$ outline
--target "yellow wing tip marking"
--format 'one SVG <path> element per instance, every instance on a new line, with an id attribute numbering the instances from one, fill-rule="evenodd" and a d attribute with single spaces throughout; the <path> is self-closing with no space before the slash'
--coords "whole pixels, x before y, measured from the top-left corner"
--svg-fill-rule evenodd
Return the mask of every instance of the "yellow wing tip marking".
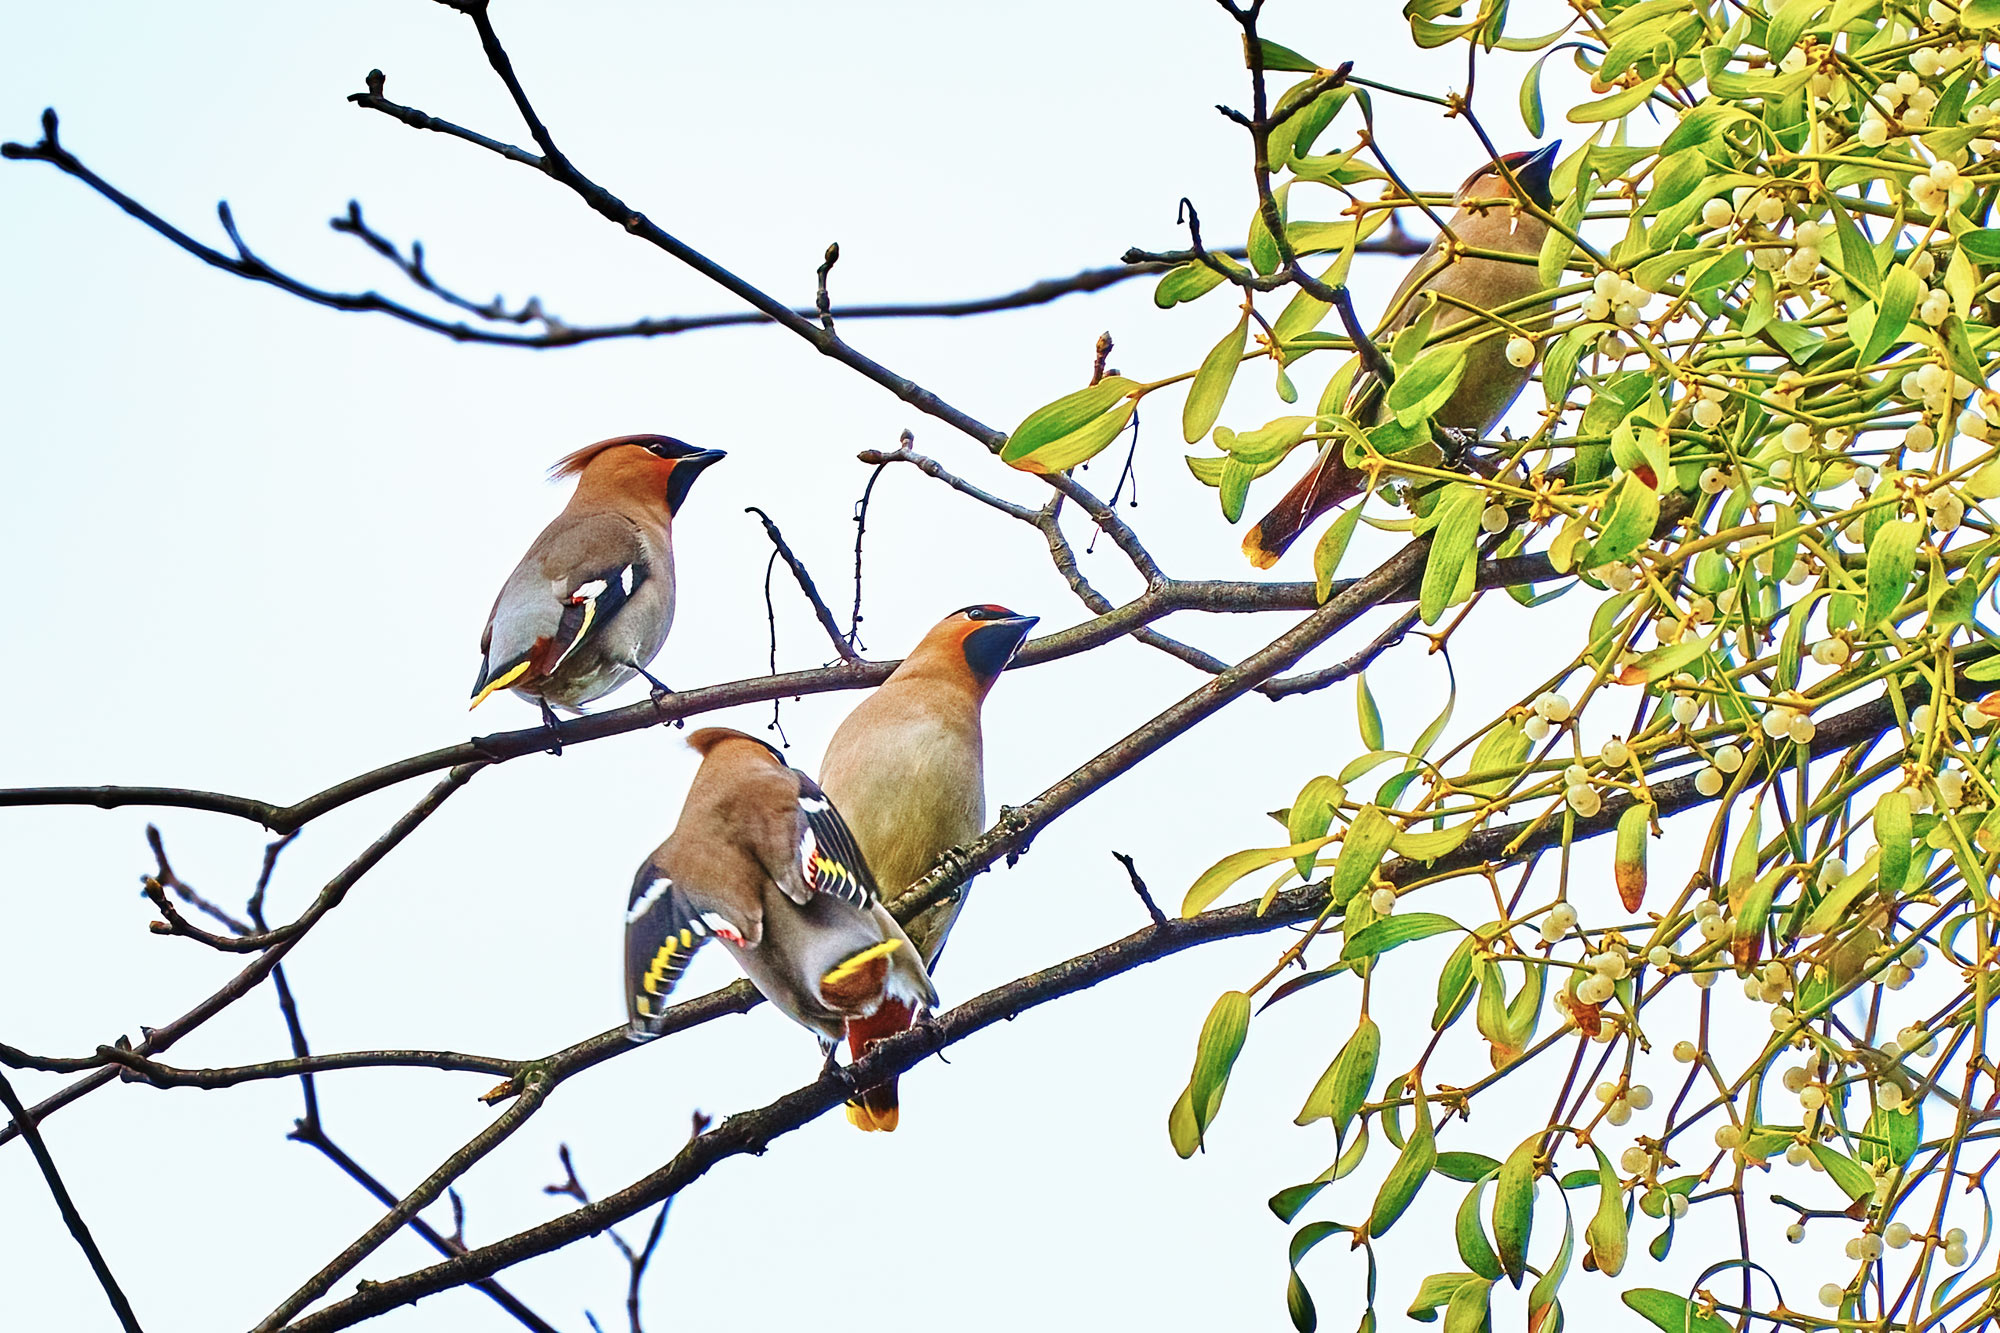
<path id="1" fill-rule="evenodd" d="M 495 692 L 508 686 L 527 672 L 529 668 L 529 662 L 523 661 L 502 675 L 489 683 L 473 698 L 468 710 L 475 709 Z"/>
<path id="2" fill-rule="evenodd" d="M 886 939 L 845 959 L 821 978 L 821 986 L 837 985 L 877 958 L 886 957 L 900 947 L 902 941 L 895 939 Z"/>
<path id="3" fill-rule="evenodd" d="M 677 941 L 670 939 L 657 951 L 642 979 L 642 987 L 648 995 L 657 995 L 661 993 L 658 988 L 668 969 L 672 966 L 677 950 Z"/>

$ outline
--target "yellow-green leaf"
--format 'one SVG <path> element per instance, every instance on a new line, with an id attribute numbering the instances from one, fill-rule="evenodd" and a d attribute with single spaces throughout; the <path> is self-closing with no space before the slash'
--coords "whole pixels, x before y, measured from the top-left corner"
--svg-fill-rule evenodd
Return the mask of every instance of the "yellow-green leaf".
<path id="1" fill-rule="evenodd" d="M 1498 1176 L 1493 1211 L 1493 1230 L 1501 1267 L 1517 1289 L 1526 1271 L 1527 1251 L 1532 1228 L 1536 1175 L 1536 1160 L 1542 1135 L 1536 1134 L 1524 1141 L 1507 1159 Z"/>
<path id="2" fill-rule="evenodd" d="M 1622 1269 L 1627 1254 L 1629 1235 L 1619 1178 L 1610 1160 L 1600 1148 L 1593 1144 L 1599 1167 L 1599 1205 L 1596 1213 L 1586 1229 L 1585 1238 L 1598 1269 L 1608 1277 L 1616 1277 Z"/>
<path id="3" fill-rule="evenodd" d="M 1474 559 L 1486 497 L 1479 487 L 1465 483 L 1453 483 L 1439 502 L 1437 521 L 1420 588 L 1419 613 L 1425 624 L 1436 624 L 1446 609 L 1470 596 Z"/>
<path id="4" fill-rule="evenodd" d="M 1414 1087 L 1415 1125 L 1401 1153 L 1380 1188 L 1370 1215 L 1368 1233 L 1376 1238 L 1384 1235 L 1402 1215 L 1430 1173 L 1437 1156 L 1432 1114 L 1422 1087 L 1419 1083 Z"/>
<path id="5" fill-rule="evenodd" d="M 1330 827 L 1334 809 L 1345 800 L 1345 787 L 1332 777 L 1322 775 L 1309 780 L 1301 790 L 1287 813 L 1287 832 L 1293 844 L 1302 844 L 1323 837 Z M 1305 854 L 1296 859 L 1296 869 L 1301 878 L 1309 878 L 1314 868 L 1314 856 Z"/>
<path id="6" fill-rule="evenodd" d="M 1911 802 L 1908 792 L 1900 790 L 1887 793 L 1878 799 L 1873 816 L 1873 828 L 1881 851 L 1877 871 L 1882 892 L 1891 899 L 1901 892 L 1911 865 L 1913 828 Z"/>
<path id="7" fill-rule="evenodd" d="M 1064 396 L 1030 414 L 1015 430 L 1001 452 L 1002 461 L 1014 466 L 1023 457 L 1095 423 L 1138 386 L 1127 378 L 1109 375 L 1097 384 Z"/>
<path id="8" fill-rule="evenodd" d="M 1461 338 L 1426 349 L 1405 371 L 1398 375 L 1387 396 L 1387 407 L 1402 427 L 1413 429 L 1449 400 L 1466 372 L 1468 344 Z"/>
<path id="9" fill-rule="evenodd" d="M 1283 847 L 1250 849 L 1234 853 L 1219 860 L 1197 879 L 1186 894 L 1181 910 L 1184 917 L 1195 915 L 1204 910 L 1235 883 L 1252 872 L 1280 861 L 1293 860 L 1316 851 L 1332 840 L 1333 835 L 1325 835 Z"/>
<path id="10" fill-rule="evenodd" d="M 1636 802 L 1621 814 L 1617 828 L 1614 861 L 1614 878 L 1622 904 L 1628 913 L 1637 913 L 1643 905 L 1647 882 L 1647 855 L 1651 806 Z"/>
<path id="11" fill-rule="evenodd" d="M 1379 1026 L 1364 1014 L 1359 1025 L 1313 1088 L 1294 1123 L 1302 1126 L 1330 1117 L 1337 1137 L 1344 1137 L 1349 1124 L 1367 1098 L 1377 1069 L 1381 1043 Z"/>
<path id="12" fill-rule="evenodd" d="M 1362 928 L 1350 937 L 1342 951 L 1342 962 L 1378 956 L 1406 943 L 1465 928 L 1454 920 L 1440 914 L 1410 911 L 1381 918 Z"/>
<path id="13" fill-rule="evenodd" d="M 1179 1156 L 1188 1158 L 1201 1146 L 1205 1132 L 1219 1110 L 1230 1072 L 1246 1038 L 1250 1015 L 1250 998 L 1241 991 L 1228 991 L 1218 998 L 1202 1028 L 1190 1083 L 1169 1119 L 1170 1138 Z"/>
<path id="14" fill-rule="evenodd" d="M 1610 498 L 1608 512 L 1602 531 L 1592 547 L 1591 560 L 1598 565 L 1624 561 L 1650 538 L 1658 520 L 1660 499 L 1658 491 L 1644 482 L 1636 473 L 1627 473 L 1618 483 Z"/>
<path id="15" fill-rule="evenodd" d="M 1192 444 L 1202 440 L 1214 425 L 1234 379 L 1247 343 L 1249 316 L 1247 311 L 1234 327 L 1207 354 L 1196 373 L 1184 404 L 1183 429 L 1185 442 Z"/>
<path id="16" fill-rule="evenodd" d="M 1353 501 L 1338 518 L 1329 526 L 1316 545 L 1314 553 L 1314 569 L 1316 589 L 1316 601 L 1323 604 L 1329 597 L 1332 583 L 1341 561 L 1360 520 L 1366 496 Z"/>
<path id="17" fill-rule="evenodd" d="M 1394 836 L 1395 827 L 1381 809 L 1372 804 L 1362 807 L 1350 825 L 1341 846 L 1330 883 L 1330 895 L 1335 902 L 1344 904 L 1370 880 Z"/>
<path id="18" fill-rule="evenodd" d="M 1914 521 L 1899 519 L 1884 523 L 1869 542 L 1866 562 L 1867 596 L 1863 626 L 1871 628 L 1887 617 L 1902 601 L 1907 593 L 1914 564 L 1916 548 L 1923 534 L 1923 528 Z"/>

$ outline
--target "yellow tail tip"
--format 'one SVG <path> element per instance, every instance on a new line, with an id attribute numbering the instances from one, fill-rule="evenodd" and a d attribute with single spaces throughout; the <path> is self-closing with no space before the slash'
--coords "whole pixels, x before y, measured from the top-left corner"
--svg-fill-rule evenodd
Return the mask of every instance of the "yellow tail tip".
<path id="1" fill-rule="evenodd" d="M 1242 552 L 1254 567 L 1261 569 L 1268 569 L 1275 565 L 1280 557 L 1281 553 L 1267 550 L 1262 543 L 1261 526 L 1249 532 L 1242 544 Z"/>
<path id="2" fill-rule="evenodd" d="M 529 662 L 523 661 L 482 688 L 473 698 L 468 711 L 475 709 L 494 693 L 510 685 L 526 673 L 529 668 Z"/>
<path id="3" fill-rule="evenodd" d="M 895 1132 L 899 1122 L 899 1107 L 876 1111 L 856 1102 L 847 1102 L 844 1107 L 848 1123 L 865 1132 Z"/>

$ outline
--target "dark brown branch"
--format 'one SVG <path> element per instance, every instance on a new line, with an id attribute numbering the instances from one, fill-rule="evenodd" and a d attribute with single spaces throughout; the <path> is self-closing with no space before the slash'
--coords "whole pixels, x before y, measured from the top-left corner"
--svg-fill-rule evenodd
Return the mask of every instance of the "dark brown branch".
<path id="1" fill-rule="evenodd" d="M 822 265 L 817 270 L 817 284 L 815 308 L 822 327 L 829 334 L 834 333 L 834 321 L 830 297 L 828 291 L 828 280 L 832 269 L 837 262 L 840 254 L 838 243 L 834 242 L 827 247 Z"/>
<path id="2" fill-rule="evenodd" d="M 1325 909 L 1326 885 L 1317 882 L 1278 894 L 1268 909 L 1253 901 L 1145 928 L 1119 941 L 994 989 L 937 1017 L 934 1023 L 883 1042 L 843 1073 L 829 1074 L 754 1111 L 727 1117 L 714 1130 L 699 1136 L 663 1167 L 613 1195 L 454 1259 L 375 1285 L 291 1324 L 291 1333 L 328 1333 L 571 1243 L 676 1194 L 726 1158 L 764 1151 L 774 1139 L 811 1121 L 848 1098 L 852 1084 L 866 1085 L 912 1068 L 931 1054 L 1021 1013 L 1199 944 L 1272 930 L 1315 918 Z M 1564 820 L 1527 820 L 1474 833 L 1456 852 L 1431 862 L 1391 861 L 1379 872 L 1392 884 L 1495 862 L 1519 863 L 1562 841 Z M 1845 749 L 1897 724 L 1889 701 L 1880 699 L 1828 720 L 1810 748 L 1819 755 Z M 1709 803 L 1688 775 L 1653 785 L 1649 792 L 1662 816 Z M 1596 817 L 1575 820 L 1573 839 L 1581 841 L 1609 834 L 1634 797 L 1615 792 Z"/>
<path id="3" fill-rule="evenodd" d="M 180 1016 L 159 1027 L 146 1030 L 144 1039 L 132 1048 L 138 1055 L 155 1055 L 198 1028 L 260 984 L 315 923 L 339 905 L 353 886 L 485 765 L 483 760 L 459 765 L 326 885 L 290 929 L 294 932 L 259 955 L 225 985 Z M 105 1065 L 66 1086 L 31 1109 L 38 1120 L 118 1076 L 116 1067 Z M 19 1134 L 22 1122 L 18 1118 L 0 1129 L 0 1145 Z"/>
<path id="4" fill-rule="evenodd" d="M 500 298 L 479 303 L 437 281 L 427 268 L 421 245 L 413 243 L 409 256 L 363 221 L 358 203 L 350 202 L 348 214 L 331 219 L 333 229 L 355 236 L 392 263 L 412 285 L 449 305 L 495 324 L 540 325 L 539 332 L 516 332 L 445 320 L 374 292 L 339 292 L 313 285 L 254 256 L 230 255 L 194 238 L 97 175 L 56 141 L 54 112 L 44 115 L 44 139 L 40 144 L 0 143 L 0 158 L 46 162 L 78 180 L 159 235 L 206 264 L 243 279 L 275 287 L 312 304 L 347 312 L 380 314 L 458 342 L 548 351 L 615 339 L 647 339 L 720 328 L 774 323 L 773 316 L 757 311 L 650 317 L 609 325 L 571 324 L 547 312 L 536 297 L 511 311 Z M 1085 269 L 1067 277 L 1043 279 L 1006 293 L 962 300 L 834 305 L 828 313 L 839 320 L 958 318 L 1036 307 L 1073 294 L 1089 294 L 1175 267 L 1175 260 L 1138 261 Z M 421 129 L 440 128 L 446 123 L 363 94 L 352 99 Z M 449 132 L 513 160 L 536 166 L 541 159 L 516 148 L 452 126 Z M 802 319 L 817 318 L 818 309 L 801 307 L 792 312 Z"/>
<path id="5" fill-rule="evenodd" d="M 532 1069 L 524 1076 L 521 1095 L 490 1124 L 455 1152 L 428 1177 L 286 1299 L 253 1329 L 253 1333 L 271 1333 L 329 1290 L 331 1286 L 437 1198 L 454 1181 L 515 1132 L 536 1112 L 554 1084 Z"/>
<path id="6" fill-rule="evenodd" d="M 0 788 L 0 808 L 81 804 L 105 810 L 133 806 L 192 808 L 241 818 L 286 833 L 353 801 L 408 780 L 471 762 L 497 763 L 547 750 L 548 731 L 541 726 L 492 734 L 397 761 L 343 781 L 291 805 L 283 806 L 239 796 L 180 788 L 113 786 Z M 1139 597 L 1087 622 L 1028 641 L 1009 669 L 1028 667 L 1082 653 L 1178 611 L 1231 614 L 1310 609 L 1316 604 L 1314 584 L 1165 579 Z M 873 687 L 885 680 L 900 660 L 861 661 L 701 687 L 559 723 L 565 745 L 600 739 L 724 708 L 793 696 Z M 1517 586 L 1560 578 L 1543 555 L 1506 557 L 1481 564 L 1476 571 L 1477 588 Z M 1386 595 L 1385 602 L 1414 600 L 1415 591 L 1406 588 Z M 1339 597 L 1360 580 L 1335 580 L 1331 592 Z M 1038 512 L 993 498 L 996 507 L 1019 508 L 1029 520 Z"/>
<path id="7" fill-rule="evenodd" d="M 27 1111 L 9 1081 L 0 1074 L 0 1101 L 24 1136 L 68 1230 L 82 1251 L 126 1333 L 141 1333 L 141 1325 L 64 1184 L 56 1165 L 39 1131 L 38 1118 Z"/>
<path id="8" fill-rule="evenodd" d="M 751 505 L 744 511 L 757 515 L 762 523 L 764 530 L 812 606 L 816 617 L 842 661 L 852 663 L 862 660 L 844 636 L 806 567 L 790 548 L 776 524 L 763 509 Z"/>
<path id="9" fill-rule="evenodd" d="M 293 1058 L 246 1065 L 205 1068 L 184 1068 L 158 1063 L 123 1047 L 99 1046 L 99 1063 L 116 1065 L 132 1072 L 133 1078 L 161 1088 L 182 1087 L 218 1089 L 255 1081 L 311 1075 L 336 1070 L 368 1068 L 426 1068 L 450 1072 L 473 1072 L 513 1078 L 526 1062 L 448 1051 L 385 1049 L 298 1056 Z M 6 1057 L 11 1048 L 0 1048 L 0 1063 L 16 1063 Z"/>

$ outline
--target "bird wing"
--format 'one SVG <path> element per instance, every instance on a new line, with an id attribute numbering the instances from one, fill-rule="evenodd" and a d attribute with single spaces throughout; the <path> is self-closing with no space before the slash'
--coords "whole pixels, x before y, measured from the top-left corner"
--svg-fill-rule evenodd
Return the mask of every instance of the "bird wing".
<path id="1" fill-rule="evenodd" d="M 879 902 L 878 886 L 850 828 L 826 795 L 811 779 L 800 773 L 799 807 L 806 823 L 799 847 L 801 867 L 805 883 L 815 892 L 827 894 L 865 912 Z"/>
<path id="2" fill-rule="evenodd" d="M 742 927 L 713 910 L 703 911 L 650 859 L 635 876 L 626 914 L 626 965 L 629 1032 L 634 1041 L 659 1037 L 668 997 L 700 947 L 712 936 L 742 941 Z"/>
<path id="3" fill-rule="evenodd" d="M 612 515 L 597 515 L 552 526 L 542 534 L 501 590 L 482 638 L 483 661 L 473 691 L 474 707 L 491 693 L 520 681 L 545 679 L 596 630 L 609 622 L 649 574 L 648 551 L 631 522 Z"/>

